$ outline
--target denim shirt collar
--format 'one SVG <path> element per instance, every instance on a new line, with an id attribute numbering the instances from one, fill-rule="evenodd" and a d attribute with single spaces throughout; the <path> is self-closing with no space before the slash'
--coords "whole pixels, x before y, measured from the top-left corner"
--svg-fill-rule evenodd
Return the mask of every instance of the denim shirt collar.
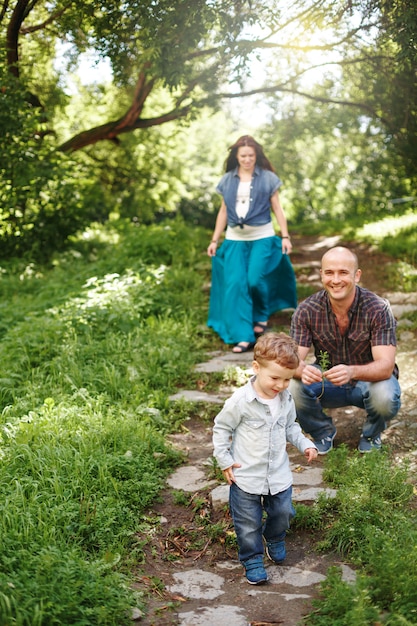
<path id="1" fill-rule="evenodd" d="M 245 396 L 247 402 L 251 402 L 255 400 L 261 402 L 262 402 L 262 398 L 260 398 L 256 391 L 254 387 L 254 383 L 256 379 L 256 375 L 253 375 L 248 382 L 245 388 Z M 279 393 L 279 397 L 282 403 L 289 401 L 290 393 L 288 389 L 285 389 Z"/>
<path id="2" fill-rule="evenodd" d="M 252 179 L 254 176 L 258 176 L 261 174 L 262 170 L 258 165 L 255 165 L 254 172 L 253 170 Z M 239 175 L 238 173 L 239 169 L 239 166 L 235 166 L 237 167 L 233 170 L 232 171 L 233 176 L 238 177 L 240 181 Z"/>
<path id="3" fill-rule="evenodd" d="M 225 174 L 220 181 L 216 189 L 223 197 L 227 210 L 227 224 L 231 227 L 239 227 L 243 228 L 243 225 L 256 226 L 265 225 L 271 221 L 271 196 L 278 190 L 281 185 L 281 181 L 275 173 L 269 170 L 266 170 L 256 165 L 251 179 L 250 188 L 249 209 L 245 218 L 238 217 L 236 210 L 236 203 L 237 195 L 240 179 L 237 167 Z"/>

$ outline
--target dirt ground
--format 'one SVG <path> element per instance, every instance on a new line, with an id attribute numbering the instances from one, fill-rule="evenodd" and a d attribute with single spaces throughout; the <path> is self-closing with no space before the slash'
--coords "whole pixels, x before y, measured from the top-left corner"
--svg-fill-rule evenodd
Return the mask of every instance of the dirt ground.
<path id="1" fill-rule="evenodd" d="M 185 603 L 190 607 L 190 600 L 167 590 L 176 572 L 198 568 L 206 570 L 238 558 L 232 542 L 227 542 L 227 532 L 216 539 L 207 531 L 206 521 L 210 520 L 212 529 L 220 520 L 233 534 L 233 527 L 226 511 L 213 512 L 210 501 L 210 488 L 194 493 L 188 506 L 175 501 L 173 490 L 166 487 L 160 500 L 149 513 L 149 519 L 165 519 L 163 524 L 156 523 L 146 536 L 145 563 L 137 566 L 137 589 L 147 596 L 147 616 L 137 616 L 137 623 L 146 626 L 173 626 L 179 624 L 178 614 Z M 415 464 L 411 479 L 417 478 L 417 402 L 417 333 L 406 326 L 399 332 L 398 359 L 403 397 L 403 405 L 398 416 L 383 436 L 392 451 L 394 461 L 399 462 L 406 458 Z M 282 595 L 285 591 L 285 584 L 280 586 L 280 596 L 274 595 L 273 587 L 262 587 L 263 594 L 257 593 L 243 580 L 241 568 L 221 571 L 226 581 L 221 603 L 253 607 L 251 626 L 271 626 L 275 624 L 294 626 L 312 609 L 311 598 L 302 594 L 288 602 L 283 602 Z M 291 257 L 297 274 L 297 280 L 319 288 L 319 261 L 324 251 L 339 242 L 335 239 L 295 238 Z M 338 563 L 338 555 L 318 554 L 315 548 L 316 537 L 307 532 L 289 532 L 287 565 L 295 567 L 300 563 L 305 568 L 307 562 L 316 573 L 325 575 L 329 566 Z M 175 444 L 185 451 L 190 465 L 211 455 L 211 424 L 200 417 L 198 407 L 183 432 L 174 436 Z M 386 280 L 390 260 L 367 246 L 348 246 L 358 254 L 362 274 L 361 285 L 387 297 Z M 353 449 L 357 446 L 364 416 L 363 411 L 350 407 L 331 412 L 338 431 L 334 446 L 343 442 Z M 289 326 L 290 314 L 280 313 L 271 317 L 270 326 L 281 329 Z M 291 461 L 302 466 L 305 460 L 297 451 L 291 451 Z M 288 598 L 295 591 L 288 588 Z M 319 457 L 318 463 L 322 465 L 324 457 Z M 399 303 L 402 299 L 396 294 L 395 298 Z M 198 607 L 198 599 L 193 603 Z"/>

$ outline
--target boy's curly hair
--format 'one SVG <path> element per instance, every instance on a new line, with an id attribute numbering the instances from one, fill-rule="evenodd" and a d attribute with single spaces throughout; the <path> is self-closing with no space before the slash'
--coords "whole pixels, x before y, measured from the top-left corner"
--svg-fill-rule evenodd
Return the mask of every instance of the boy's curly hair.
<path id="1" fill-rule="evenodd" d="M 265 365 L 269 361 L 273 361 L 283 367 L 290 369 L 297 369 L 300 362 L 300 358 L 298 352 L 298 344 L 289 336 L 282 332 L 278 333 L 274 332 L 268 332 L 258 338 L 254 348 L 254 359 L 261 365 Z"/>

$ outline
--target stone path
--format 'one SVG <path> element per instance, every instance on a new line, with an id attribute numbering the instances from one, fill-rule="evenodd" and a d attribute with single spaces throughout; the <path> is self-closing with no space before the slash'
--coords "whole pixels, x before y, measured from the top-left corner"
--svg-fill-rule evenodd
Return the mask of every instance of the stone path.
<path id="1" fill-rule="evenodd" d="M 151 544 L 145 568 L 150 581 L 154 576 L 165 586 L 156 588 L 160 598 L 147 616 L 136 616 L 142 626 L 216 626 L 224 623 L 228 626 L 298 626 L 303 617 L 312 611 L 312 600 L 318 596 L 320 583 L 324 580 L 329 566 L 336 565 L 341 568 L 343 579 L 349 582 L 355 580 L 355 572 L 335 554 L 319 554 L 314 549 L 314 538 L 305 532 L 293 531 L 287 537 L 287 560 L 279 566 L 266 561 L 269 583 L 261 587 L 248 585 L 237 556 L 228 558 L 227 550 L 223 559 L 208 558 L 210 548 L 195 557 L 179 550 L 180 558 L 171 560 L 163 554 L 166 547 L 159 537 Z M 384 293 L 373 284 L 376 274 L 372 274 L 374 260 L 371 254 L 365 275 L 371 284 L 364 284 L 390 300 L 395 316 L 400 320 L 398 329 L 399 343 L 397 358 L 403 395 L 403 406 L 397 418 L 384 433 L 400 461 L 406 457 L 417 477 L 417 452 L 415 441 L 417 430 L 416 402 L 417 398 L 416 364 L 417 360 L 417 339 L 406 314 L 417 309 L 417 294 Z M 189 460 L 168 478 L 167 489 L 173 492 L 184 492 L 193 496 L 209 493 L 210 510 L 224 517 L 228 499 L 228 486 L 212 480 L 210 471 L 212 455 L 211 426 L 205 426 L 203 420 L 194 420 L 187 431 L 170 436 L 172 443 L 184 452 Z M 328 498 L 336 493 L 322 482 L 323 456 L 310 466 L 296 449 L 289 445 L 288 451 L 294 478 L 293 501 L 311 504 L 323 490 Z M 319 259 L 323 250 L 339 242 L 324 238 L 319 241 L 304 244 L 295 255 L 299 281 L 320 288 Z M 217 351 L 208 354 L 205 362 L 197 365 L 196 371 L 209 374 L 234 368 L 234 375 L 241 374 L 243 384 L 249 373 L 254 353 L 236 354 L 229 352 Z M 331 413 L 338 430 L 341 441 L 349 441 L 349 445 L 354 448 L 360 433 L 363 416 L 359 409 L 346 407 Z M 233 390 L 225 383 L 214 392 L 183 389 L 169 399 L 174 402 L 184 400 L 202 407 L 204 402 L 221 406 Z M 154 509 L 166 531 L 160 536 L 167 537 L 172 526 L 179 522 L 166 502 Z"/>
<path id="2" fill-rule="evenodd" d="M 225 622 L 229 626 L 267 625 L 280 624 L 288 626 L 296 626 L 304 615 L 311 610 L 311 599 L 317 595 L 320 582 L 324 580 L 329 566 L 336 564 L 342 568 L 343 578 L 348 581 L 354 580 L 355 572 L 335 557 L 323 556 L 310 551 L 303 543 L 303 537 L 291 533 L 287 539 L 288 556 L 283 565 L 278 566 L 266 561 L 269 580 L 266 586 L 252 586 L 247 584 L 239 560 L 235 559 L 195 566 L 183 564 L 170 573 L 166 591 L 182 599 L 180 609 L 172 617 L 172 622 L 154 620 L 148 624 L 177 624 L 181 626 L 213 626 Z M 223 510 L 228 501 L 228 486 L 208 479 L 207 472 L 212 454 L 211 428 L 207 428 L 202 441 L 201 436 L 189 431 L 188 435 L 175 435 L 169 438 L 185 451 L 198 448 L 200 455 L 197 459 L 194 453 L 191 462 L 177 469 L 169 478 L 167 482 L 172 489 L 192 493 L 211 487 L 211 505 L 214 510 Z M 323 484 L 321 463 L 307 464 L 303 455 L 290 445 L 289 452 L 294 479 L 293 498 L 296 502 L 312 503 L 323 490 L 328 497 L 334 497 L 335 491 Z M 241 368 L 243 374 L 249 375 L 253 353 L 239 354 L 216 352 L 210 354 L 208 361 L 197 366 L 197 371 L 210 373 L 224 370 L 231 366 Z M 183 390 L 171 397 L 171 401 L 182 400 L 222 404 L 231 391 L 209 393 Z"/>

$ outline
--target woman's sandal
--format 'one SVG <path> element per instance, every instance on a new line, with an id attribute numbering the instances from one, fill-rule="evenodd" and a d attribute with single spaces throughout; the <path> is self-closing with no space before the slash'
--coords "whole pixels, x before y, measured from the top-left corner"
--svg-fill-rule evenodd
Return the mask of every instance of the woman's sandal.
<path id="1" fill-rule="evenodd" d="M 261 331 L 257 331 L 254 329 L 255 336 L 258 338 L 267 332 L 268 327 L 267 323 L 261 322 L 255 322 L 254 326 L 256 327 L 260 327 L 262 329 Z"/>
<path id="2" fill-rule="evenodd" d="M 239 342 L 233 347 L 232 352 L 235 354 L 241 354 L 252 350 L 255 344 L 255 342 L 250 342 L 246 345 L 242 345 L 246 343 L 247 342 Z"/>

